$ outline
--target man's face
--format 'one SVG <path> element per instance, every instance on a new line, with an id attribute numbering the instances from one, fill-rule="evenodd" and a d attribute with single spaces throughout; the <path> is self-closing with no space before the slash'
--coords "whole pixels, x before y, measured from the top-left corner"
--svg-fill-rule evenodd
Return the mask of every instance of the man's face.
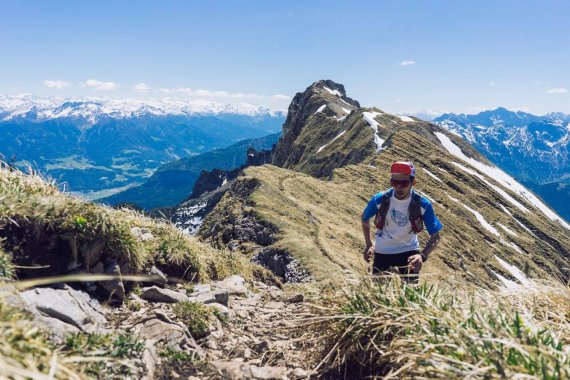
<path id="1" fill-rule="evenodd" d="M 392 174 L 391 180 L 391 184 L 394 190 L 394 193 L 397 199 L 406 199 L 409 195 L 411 191 L 412 185 L 411 180 L 409 175 L 401 174 Z"/>

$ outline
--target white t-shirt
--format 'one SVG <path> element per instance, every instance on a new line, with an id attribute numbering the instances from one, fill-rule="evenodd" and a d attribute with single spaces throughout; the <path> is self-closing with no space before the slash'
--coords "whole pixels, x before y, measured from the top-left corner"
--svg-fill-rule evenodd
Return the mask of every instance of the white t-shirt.
<path id="1" fill-rule="evenodd" d="M 399 200 L 393 194 L 390 199 L 390 206 L 387 213 L 383 230 L 380 231 L 376 230 L 375 248 L 375 252 L 383 254 L 395 254 L 419 249 L 420 245 L 416 234 L 413 232 L 409 218 L 409 206 L 412 199 L 411 194 L 406 200 Z"/>

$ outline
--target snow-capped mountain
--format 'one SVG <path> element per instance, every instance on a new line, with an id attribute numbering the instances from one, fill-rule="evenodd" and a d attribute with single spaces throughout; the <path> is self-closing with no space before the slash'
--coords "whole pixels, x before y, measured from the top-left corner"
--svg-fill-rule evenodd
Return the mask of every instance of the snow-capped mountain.
<path id="1" fill-rule="evenodd" d="M 570 142 L 570 115 L 559 113 L 552 113 L 542 116 L 538 116 L 527 113 L 510 111 L 503 108 L 497 108 L 496 110 L 482 112 L 476 115 L 454 114 L 444 114 L 433 121 L 454 133 L 461 136 L 486 155 L 493 161 L 523 180 L 537 182 L 543 182 L 559 178 L 570 172 L 569 146 Z"/>
<path id="2" fill-rule="evenodd" d="M 188 116 L 229 114 L 242 115 L 251 117 L 264 115 L 275 116 L 285 116 L 285 110 L 272 110 L 266 107 L 258 106 L 246 103 L 236 104 L 224 104 L 200 99 L 196 100 L 162 99 L 100 99 L 92 98 L 78 99 L 46 98 L 25 94 L 14 96 L 4 95 L 0 97 L 0 120 L 5 121 L 18 118 L 41 121 L 63 118 L 76 118 L 86 120 L 95 123 L 104 118 L 120 119 L 138 117 L 146 115 L 160 116 L 177 115 L 184 115 Z"/>
<path id="3" fill-rule="evenodd" d="M 464 138 L 493 162 L 523 182 L 547 201 L 565 218 L 570 219 L 570 205 L 566 202 L 560 202 L 561 199 L 570 195 L 570 115 L 562 113 L 550 113 L 543 116 L 538 116 L 527 113 L 510 111 L 503 108 L 499 108 L 495 110 L 482 112 L 476 115 L 454 114 L 445 114 L 435 119 L 435 123 Z"/>
<path id="4" fill-rule="evenodd" d="M 18 167 L 30 166 L 62 182 L 67 182 L 69 190 L 85 193 L 113 189 L 124 189 L 149 177 L 155 169 L 166 162 L 226 147 L 244 139 L 262 137 L 278 131 L 284 120 L 284 113 L 266 108 L 247 104 L 230 105 L 202 100 L 185 101 L 172 99 L 152 100 L 125 99 L 121 100 L 99 99 L 70 99 L 38 97 L 31 95 L 0 96 L 0 158 L 14 161 Z M 111 195 L 107 192 L 100 194 L 91 194 L 92 197 Z"/>

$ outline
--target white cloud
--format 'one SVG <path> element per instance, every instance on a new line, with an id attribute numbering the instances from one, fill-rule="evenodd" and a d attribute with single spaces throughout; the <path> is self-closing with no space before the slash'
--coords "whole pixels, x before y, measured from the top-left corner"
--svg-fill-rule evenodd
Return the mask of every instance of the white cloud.
<path id="1" fill-rule="evenodd" d="M 277 95 L 273 95 L 272 98 L 278 100 L 290 100 L 291 98 L 290 96 L 279 94 L 275 94 Z"/>
<path id="2" fill-rule="evenodd" d="M 147 92 L 152 88 L 145 83 L 139 83 L 137 84 L 136 84 L 132 87 L 138 92 L 143 93 Z"/>
<path id="3" fill-rule="evenodd" d="M 549 90 L 547 90 L 547 93 L 552 94 L 563 94 L 568 93 L 568 89 L 564 88 L 553 88 Z"/>
<path id="4" fill-rule="evenodd" d="M 416 62 L 412 60 L 405 60 L 403 61 L 402 61 L 400 65 L 405 66 L 409 65 L 413 65 L 417 63 Z"/>
<path id="5" fill-rule="evenodd" d="M 198 97 L 209 97 L 228 98 L 251 99 L 264 99 L 266 96 L 250 93 L 251 94 L 237 93 L 230 93 L 226 91 L 215 91 L 200 89 L 195 90 L 190 88 L 179 87 L 175 88 L 161 88 L 159 91 L 163 93 L 170 94 L 184 94 L 189 96 Z"/>
<path id="6" fill-rule="evenodd" d="M 71 83 L 67 81 L 61 80 L 46 80 L 42 82 L 46 87 L 50 88 L 63 89 L 71 85 Z"/>
<path id="7" fill-rule="evenodd" d="M 111 82 L 104 82 L 92 79 L 88 80 L 81 85 L 84 87 L 89 87 L 98 90 L 106 91 L 111 90 L 113 90 L 119 87 L 117 83 Z"/>

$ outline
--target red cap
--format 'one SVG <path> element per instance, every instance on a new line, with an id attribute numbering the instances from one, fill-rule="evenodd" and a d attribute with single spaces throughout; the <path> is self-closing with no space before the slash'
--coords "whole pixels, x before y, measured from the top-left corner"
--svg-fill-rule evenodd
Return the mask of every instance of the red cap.
<path id="1" fill-rule="evenodd" d="M 392 164 L 390 172 L 393 174 L 401 174 L 408 175 L 414 177 L 415 177 L 415 168 L 412 162 L 408 162 L 398 161 L 400 162 L 395 162 Z"/>

